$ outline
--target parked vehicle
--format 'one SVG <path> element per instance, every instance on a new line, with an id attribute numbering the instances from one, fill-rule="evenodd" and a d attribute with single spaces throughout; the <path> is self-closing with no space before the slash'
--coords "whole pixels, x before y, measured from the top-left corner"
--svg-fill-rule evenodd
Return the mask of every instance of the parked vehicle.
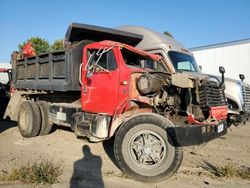
<path id="1" fill-rule="evenodd" d="M 224 96 L 223 83 L 214 78 L 207 76 L 190 76 L 179 73 L 170 73 L 161 56 L 149 53 L 126 44 L 109 40 L 98 41 L 104 39 L 114 39 L 120 41 L 127 41 L 131 44 L 135 44 L 140 36 L 130 33 L 116 30 L 81 24 L 73 24 L 69 27 L 65 40 L 67 49 L 63 51 L 57 51 L 19 59 L 13 58 L 13 82 L 16 90 L 15 95 L 19 95 L 18 100 L 23 102 L 14 108 L 10 105 L 8 109 L 19 110 L 17 118 L 20 132 L 24 137 L 31 137 L 48 134 L 51 130 L 51 124 L 70 126 L 77 136 L 83 136 L 94 142 L 106 140 L 114 136 L 114 154 L 119 167 L 130 176 L 138 180 L 146 182 L 155 182 L 169 177 L 175 173 L 182 163 L 183 153 L 182 146 L 187 146 L 204 143 L 227 133 L 226 119 L 227 115 L 227 106 Z M 95 40 L 100 42 L 90 42 Z"/>
<path id="2" fill-rule="evenodd" d="M 244 82 L 243 83 L 244 77 L 244 75 L 240 74 L 239 76 L 241 80 L 237 80 L 229 78 L 225 78 L 225 95 L 227 99 L 228 107 L 228 125 L 240 125 L 245 124 L 248 119 L 249 119 L 250 113 L 250 85 Z M 217 78 L 221 79 L 220 77 Z"/>
<path id="3" fill-rule="evenodd" d="M 221 77 L 216 76 L 212 75 L 207 75 L 203 73 L 197 64 L 193 55 L 192 52 L 187 49 L 178 42 L 175 39 L 165 35 L 151 30 L 143 27 L 133 26 L 123 26 L 118 28 L 120 30 L 126 31 L 142 35 L 142 39 L 137 45 L 137 47 L 151 53 L 155 53 L 161 55 L 164 59 L 168 67 L 169 72 L 173 73 L 178 72 L 191 76 L 200 77 L 208 76 L 211 77 L 215 77 L 221 81 Z M 236 125 L 244 123 L 247 121 L 250 114 L 250 84 L 244 83 L 242 78 L 242 82 L 229 78 L 225 78 L 225 95 L 227 99 L 228 105 L 228 123 L 229 127 L 232 124 Z"/>
<path id="4" fill-rule="evenodd" d="M 3 74 L 7 75 L 8 81 L 4 82 L 0 82 L 0 119 L 2 119 L 6 108 L 9 101 L 10 93 L 10 87 L 11 73 L 11 69 L 1 68 L 0 69 L 0 74 Z"/>

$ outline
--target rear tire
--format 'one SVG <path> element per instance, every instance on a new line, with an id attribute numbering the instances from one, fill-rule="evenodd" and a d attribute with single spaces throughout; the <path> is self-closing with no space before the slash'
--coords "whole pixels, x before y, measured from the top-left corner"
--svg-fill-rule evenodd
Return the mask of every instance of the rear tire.
<path id="1" fill-rule="evenodd" d="M 182 147 L 177 147 L 173 146 L 172 140 L 167 132 L 167 127 L 172 126 L 171 122 L 168 123 L 163 117 L 153 114 L 141 114 L 129 120 L 122 125 L 119 129 L 116 135 L 114 145 L 114 154 L 117 162 L 122 171 L 127 174 L 133 178 L 143 182 L 155 182 L 163 180 L 168 178 L 176 172 L 180 166 L 182 162 L 183 156 L 183 152 Z"/>
<path id="2" fill-rule="evenodd" d="M 47 102 L 43 101 L 37 101 L 37 103 L 40 109 L 41 113 L 41 128 L 39 134 L 39 136 L 46 135 L 50 133 L 52 129 L 52 124 L 49 123 L 49 107 Z"/>
<path id="3" fill-rule="evenodd" d="M 30 138 L 28 137 L 33 137 L 37 136 L 40 130 L 41 126 L 41 115 L 40 110 L 38 106 L 35 102 L 29 101 L 24 101 L 21 105 L 19 110 L 18 117 L 18 124 L 19 130 L 22 136 L 25 137 Z"/>

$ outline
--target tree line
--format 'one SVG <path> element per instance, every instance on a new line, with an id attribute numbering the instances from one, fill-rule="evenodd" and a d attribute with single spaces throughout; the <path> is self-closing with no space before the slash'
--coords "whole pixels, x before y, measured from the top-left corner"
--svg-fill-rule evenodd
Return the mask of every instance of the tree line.
<path id="1" fill-rule="evenodd" d="M 36 54 L 38 55 L 42 53 L 53 51 L 64 50 L 64 41 L 63 39 L 59 39 L 55 40 L 52 44 L 48 44 L 50 43 L 45 39 L 38 37 L 31 37 L 24 42 L 18 45 L 19 50 L 21 53 L 25 45 L 29 42 L 30 42 L 32 46 L 35 50 Z"/>

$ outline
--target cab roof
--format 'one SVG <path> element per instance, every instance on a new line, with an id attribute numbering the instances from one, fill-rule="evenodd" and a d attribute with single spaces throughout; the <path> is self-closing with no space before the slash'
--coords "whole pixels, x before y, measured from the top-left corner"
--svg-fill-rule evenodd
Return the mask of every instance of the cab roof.
<path id="1" fill-rule="evenodd" d="M 134 47 L 127 44 L 122 43 L 114 41 L 108 40 L 103 40 L 105 41 L 96 42 L 89 44 L 85 47 L 92 49 L 104 47 L 102 48 L 113 48 L 117 47 L 121 49 L 124 48 L 125 48 L 130 51 L 134 53 L 138 54 L 144 57 L 151 59 L 155 61 L 158 61 L 163 58 L 162 57 L 158 55 L 149 53 L 147 52 Z"/>
<path id="2" fill-rule="evenodd" d="M 142 35 L 143 37 L 143 39 L 135 46 L 141 49 L 149 51 L 149 50 L 162 49 L 168 51 L 172 50 L 177 51 L 184 53 L 186 53 L 192 55 L 192 52 L 190 51 L 186 48 L 174 38 L 172 37 L 170 37 L 162 33 L 154 31 L 148 28 L 140 26 L 134 26 L 126 25 L 122 26 L 115 28 L 122 31 L 130 32 Z"/>

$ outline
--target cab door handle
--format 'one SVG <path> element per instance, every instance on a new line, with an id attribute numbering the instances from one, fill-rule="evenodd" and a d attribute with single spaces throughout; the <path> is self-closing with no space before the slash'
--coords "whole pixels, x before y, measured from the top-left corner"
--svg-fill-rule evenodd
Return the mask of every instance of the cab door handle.
<path id="1" fill-rule="evenodd" d="M 87 87 L 85 86 L 83 86 L 83 93 L 86 93 L 87 91 Z"/>

